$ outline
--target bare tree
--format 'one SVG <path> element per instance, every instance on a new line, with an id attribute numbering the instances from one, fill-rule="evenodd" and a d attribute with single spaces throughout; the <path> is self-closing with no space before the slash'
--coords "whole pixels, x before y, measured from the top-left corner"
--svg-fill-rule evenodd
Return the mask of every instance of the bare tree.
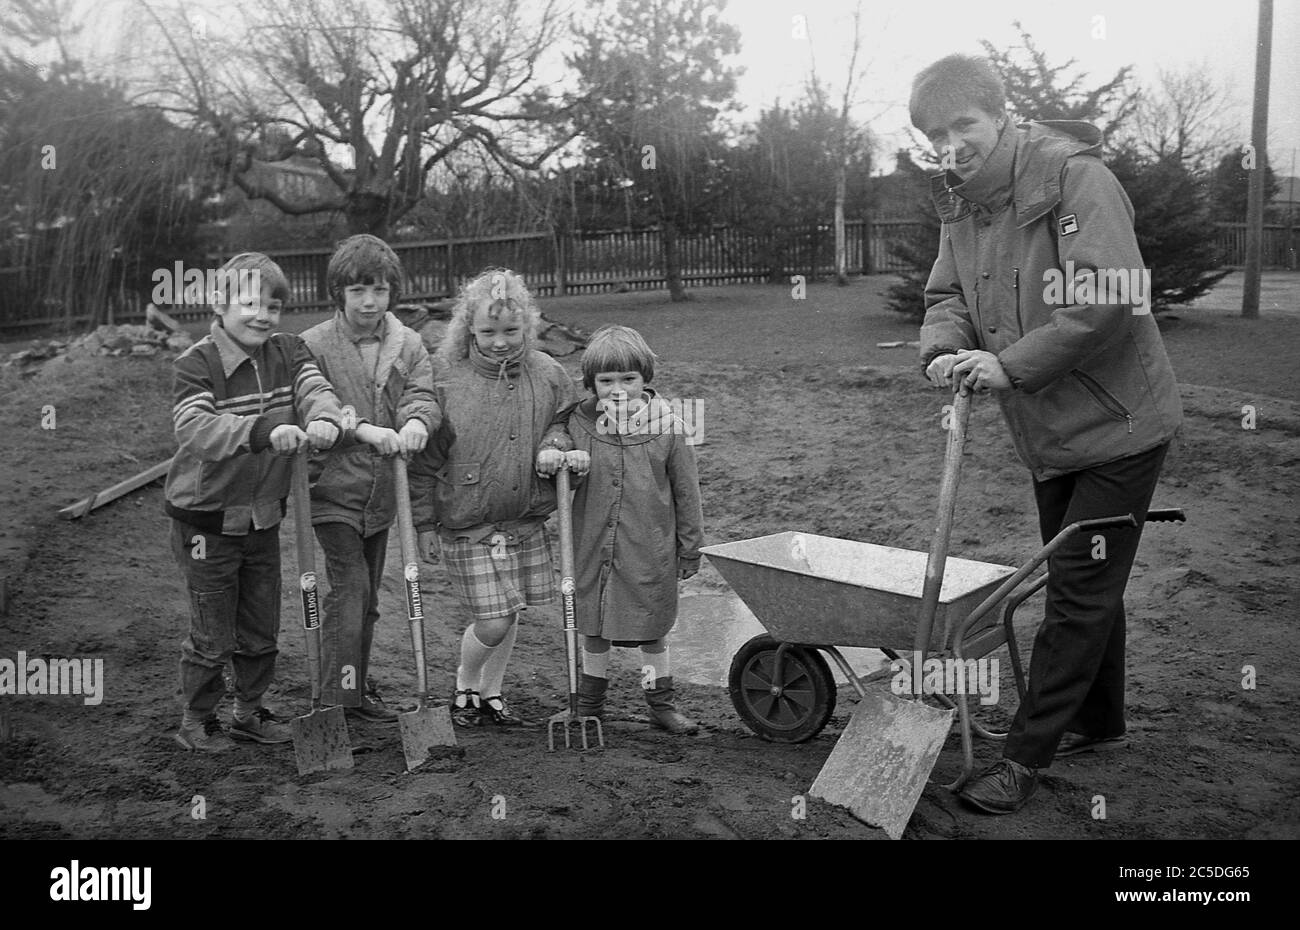
<path id="1" fill-rule="evenodd" d="M 37 71 L 50 70 L 16 52 L 16 47 L 25 47 L 28 52 L 45 41 L 53 41 L 59 55 L 56 67 L 65 72 L 76 70 L 77 64 L 70 51 L 70 42 L 80 32 L 80 28 L 70 23 L 74 0 L 11 0 L 4 5 L 9 9 L 0 9 L 0 40 L 5 41 L 0 55 L 11 68 Z"/>
<path id="2" fill-rule="evenodd" d="M 1206 64 L 1202 63 L 1179 71 L 1159 70 L 1155 87 L 1141 89 L 1130 135 L 1140 151 L 1158 160 L 1170 159 L 1183 163 L 1196 174 L 1209 174 L 1213 169 L 1218 155 L 1233 146 L 1238 137 L 1229 127 L 1231 99 L 1227 90 L 1215 80 Z"/>
<path id="3" fill-rule="evenodd" d="M 197 32 L 183 10 L 161 13 L 147 0 L 140 0 L 170 49 L 181 79 L 154 90 L 152 100 L 207 127 L 218 140 L 214 152 L 233 183 L 251 199 L 264 199 L 290 216 L 341 210 L 351 231 L 383 234 L 422 199 L 431 173 L 461 149 L 473 148 L 504 169 L 533 170 L 567 139 L 558 131 L 565 114 L 538 79 L 538 67 L 556 40 L 564 19 L 557 0 L 525 4 L 520 0 L 269 0 L 240 7 L 245 26 L 233 41 Z M 316 162 L 329 180 L 327 191 L 311 196 L 286 196 L 256 165 L 302 157 Z M 351 167 L 339 166 L 350 155 Z"/>
<path id="4" fill-rule="evenodd" d="M 853 19 L 853 43 L 841 102 L 838 147 L 836 163 L 836 179 L 834 221 L 835 233 L 835 264 L 837 285 L 844 286 L 848 284 L 847 267 L 847 248 L 844 209 L 846 190 L 846 178 L 852 150 L 855 146 L 857 133 L 850 120 L 850 110 L 856 84 L 861 76 L 856 69 L 861 48 L 861 29 L 862 9 L 860 0 L 855 8 Z"/>
<path id="5" fill-rule="evenodd" d="M 112 320 L 112 307 L 126 308 L 146 285 L 163 252 L 187 259 L 197 248 L 196 228 L 204 210 L 206 160 L 202 137 L 179 128 L 156 112 L 133 106 L 117 84 L 89 77 L 75 51 L 80 27 L 71 23 L 72 0 L 15 0 L 0 15 L 4 46 L 0 53 L 0 265 L 21 269 L 4 299 L 13 299 L 14 306 L 0 305 L 0 318 L 38 319 L 71 325 L 75 317 Z M 43 308 L 32 317 L 31 305 Z"/>
<path id="6" fill-rule="evenodd" d="M 862 4 L 859 0 L 853 12 L 852 43 L 840 103 L 834 147 L 835 177 L 834 222 L 836 283 L 841 286 L 848 285 L 847 264 L 847 239 L 845 227 L 845 206 L 847 186 L 847 175 L 851 164 L 864 148 L 870 150 L 870 135 L 851 118 L 851 111 L 857 102 L 857 90 L 864 82 L 867 67 L 859 65 L 862 48 Z M 815 99 L 827 93 L 818 82 L 814 57 L 810 62 L 810 93 Z"/>

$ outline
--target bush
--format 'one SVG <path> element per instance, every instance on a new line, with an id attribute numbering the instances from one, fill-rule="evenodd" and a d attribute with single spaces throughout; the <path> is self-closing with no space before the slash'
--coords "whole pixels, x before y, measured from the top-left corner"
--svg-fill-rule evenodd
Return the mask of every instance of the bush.
<path id="1" fill-rule="evenodd" d="M 1131 200 L 1135 214 L 1135 232 L 1144 262 L 1151 271 L 1151 302 L 1153 312 L 1158 313 L 1191 301 L 1205 293 L 1231 271 L 1222 267 L 1222 257 L 1218 246 L 1206 180 L 1197 177 L 1182 163 L 1174 159 L 1146 159 L 1127 147 L 1116 154 L 1109 165 Z"/>
<path id="2" fill-rule="evenodd" d="M 932 266 L 937 258 L 940 238 L 940 224 L 931 203 L 929 217 L 921 217 L 925 225 L 908 233 L 905 237 L 889 246 L 891 255 L 908 263 L 908 270 L 899 272 L 903 280 L 889 287 L 886 292 L 888 308 L 919 324 L 924 318 L 925 312 L 924 289 Z"/>
<path id="3" fill-rule="evenodd" d="M 1184 164 L 1172 159 L 1155 160 L 1143 158 L 1132 149 L 1122 149 L 1111 158 L 1109 165 L 1131 200 L 1135 213 L 1135 232 L 1144 262 L 1151 271 L 1151 305 L 1155 314 L 1191 301 L 1208 291 L 1231 271 L 1223 269 L 1205 180 L 1197 178 Z M 924 203 L 925 229 L 890 247 L 893 255 L 908 262 L 915 270 L 903 273 L 903 281 L 887 289 L 888 307 L 919 323 L 924 317 L 924 286 L 938 253 L 939 221 L 928 195 Z"/>

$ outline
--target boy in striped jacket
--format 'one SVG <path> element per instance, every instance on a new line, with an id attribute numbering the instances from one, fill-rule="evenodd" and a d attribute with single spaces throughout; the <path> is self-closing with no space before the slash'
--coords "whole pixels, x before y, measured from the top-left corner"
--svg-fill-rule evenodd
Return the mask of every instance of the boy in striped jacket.
<path id="1" fill-rule="evenodd" d="M 342 411 L 336 395 L 299 336 L 274 332 L 289 285 L 279 266 L 261 253 L 243 253 L 229 260 L 220 271 L 211 300 L 216 316 L 209 334 L 175 360 L 173 422 L 179 448 L 167 475 L 165 511 L 173 518 L 171 546 L 188 588 L 191 610 L 190 632 L 183 643 L 179 672 L 184 715 L 175 739 L 185 749 L 216 753 L 232 746 L 215 713 L 224 689 L 222 668 L 232 661 L 236 703 L 229 737 L 265 744 L 290 742 L 291 734 L 260 703 L 274 676 L 281 603 L 279 524 L 286 511 L 294 453 L 331 447 L 339 436 Z"/>

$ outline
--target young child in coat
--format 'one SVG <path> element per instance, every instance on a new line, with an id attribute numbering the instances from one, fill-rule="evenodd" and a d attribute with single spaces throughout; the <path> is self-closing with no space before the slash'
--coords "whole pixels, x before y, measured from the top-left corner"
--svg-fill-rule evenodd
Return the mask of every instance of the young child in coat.
<path id="1" fill-rule="evenodd" d="M 325 554 L 329 590 L 324 599 L 321 633 L 322 704 L 345 706 L 347 715 L 385 724 L 396 723 L 397 713 L 385 705 L 367 679 L 389 530 L 397 516 L 392 455 L 421 452 L 442 418 L 433 396 L 431 361 L 419 335 L 403 325 L 388 308 L 396 304 L 403 277 L 399 258 L 383 240 L 362 233 L 340 242 L 327 266 L 327 289 L 337 308 L 334 318 L 305 331 L 302 336 L 344 405 L 351 407 L 358 421 L 355 430 L 347 429 L 334 450 L 312 456 L 310 471 L 313 528 Z"/>
<path id="2" fill-rule="evenodd" d="M 507 269 L 487 270 L 463 286 L 445 336 L 434 359 L 434 392 L 444 422 L 423 453 L 411 459 L 410 479 L 414 520 L 425 558 L 434 562 L 439 544 L 452 587 L 474 619 L 464 634 L 450 713 L 458 726 L 523 724 L 502 698 L 504 675 L 524 609 L 555 601 L 552 555 L 544 524 L 556 504 L 554 482 L 542 478 L 555 474 L 570 446 L 561 414 L 578 399 L 571 378 L 554 359 L 532 347 L 540 314 L 521 277 Z"/>
<path id="3" fill-rule="evenodd" d="M 654 375 L 656 357 L 639 333 L 625 326 L 605 326 L 594 334 L 582 358 L 583 385 L 594 394 L 573 409 L 566 424 L 575 447 L 569 459 L 583 465 L 580 452 L 590 455 L 590 474 L 577 484 L 573 504 L 577 627 L 584 636 L 583 669 L 579 683 L 579 713 L 601 717 L 608 685 L 607 669 L 611 644 L 640 647 L 643 684 L 653 726 L 681 735 L 697 732 L 697 724 L 676 711 L 667 636 L 677 616 L 677 582 L 695 575 L 699 568 L 702 539 L 702 512 L 694 452 L 687 444 L 683 421 L 648 386 Z"/>
<path id="4" fill-rule="evenodd" d="M 304 342 L 296 335 L 273 333 L 290 286 L 281 269 L 261 253 L 242 253 L 224 264 L 212 301 L 216 316 L 209 334 L 176 358 L 173 421 L 179 448 L 170 466 L 165 487 L 166 511 L 172 518 L 171 547 L 186 583 L 191 605 L 190 631 L 182 646 L 179 680 L 184 712 L 175 740 L 190 751 L 220 752 L 232 746 L 215 713 L 224 691 L 223 666 L 232 663 L 236 699 L 230 737 L 266 744 L 290 742 L 292 733 L 260 703 L 274 676 L 280 620 L 281 589 L 279 527 L 290 489 L 291 456 L 308 447 L 324 450 L 336 441 L 343 411 Z"/>

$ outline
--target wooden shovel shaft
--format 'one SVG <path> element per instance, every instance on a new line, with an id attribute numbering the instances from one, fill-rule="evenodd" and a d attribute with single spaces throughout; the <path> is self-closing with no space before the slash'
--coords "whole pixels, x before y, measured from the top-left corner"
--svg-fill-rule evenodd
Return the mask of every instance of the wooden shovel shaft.
<path id="1" fill-rule="evenodd" d="M 570 494 L 570 481 L 567 465 L 561 466 L 556 475 L 557 497 L 557 509 L 560 539 L 561 585 L 564 631 L 568 677 L 570 712 L 577 716 L 577 691 L 578 687 L 575 591 L 572 518 Z"/>
<path id="2" fill-rule="evenodd" d="M 311 516 L 308 469 L 309 451 L 302 451 L 293 457 L 292 489 L 295 517 L 296 551 L 303 624 L 306 641 L 308 666 L 313 710 L 319 707 L 321 695 L 321 653 L 319 593 L 315 568 L 315 555 Z"/>
<path id="3" fill-rule="evenodd" d="M 425 707 L 428 691 L 422 601 L 420 585 L 418 545 L 411 512 L 409 484 L 406 459 L 397 454 L 393 459 L 397 513 L 408 617 L 413 651 L 416 664 L 419 707 Z"/>
<path id="4" fill-rule="evenodd" d="M 913 662 L 923 663 L 930 640 L 941 592 L 951 534 L 971 402 L 971 394 L 961 394 L 959 386 L 954 400 L 939 497 L 939 510 L 928 558 L 916 631 Z M 914 680 L 920 681 L 920 675 L 914 675 Z"/>

